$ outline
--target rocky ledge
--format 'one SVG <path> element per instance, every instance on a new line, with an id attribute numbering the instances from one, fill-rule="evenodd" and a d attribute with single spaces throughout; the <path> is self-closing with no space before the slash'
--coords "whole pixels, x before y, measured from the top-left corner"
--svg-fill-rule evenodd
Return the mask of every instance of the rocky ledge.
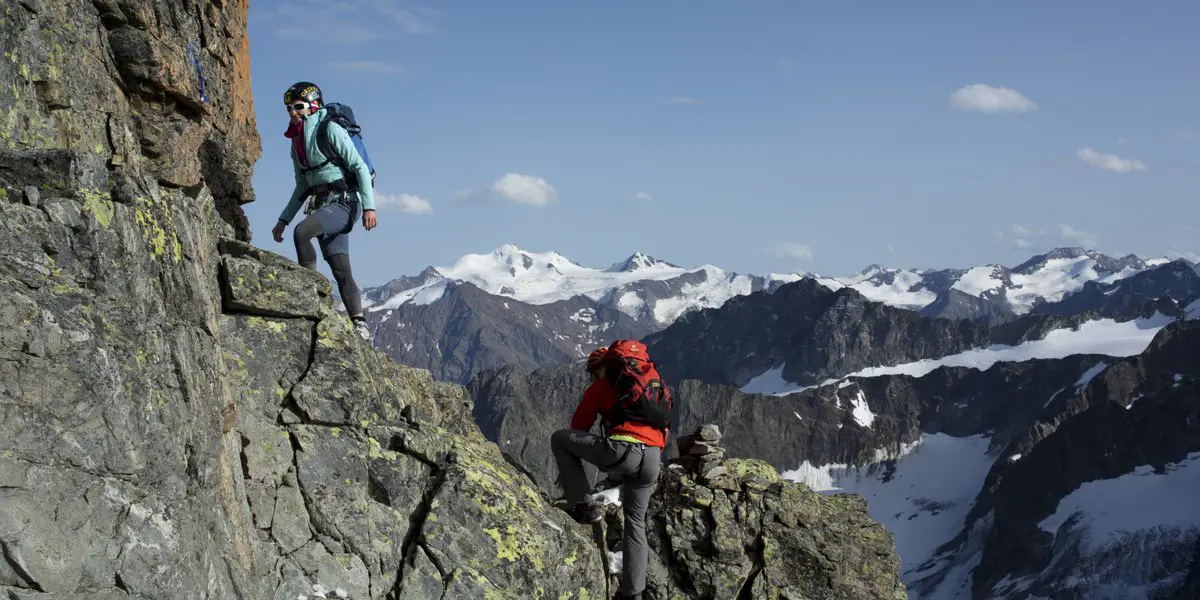
<path id="1" fill-rule="evenodd" d="M 831 600 L 870 599 L 905 600 L 908 595 L 898 576 L 900 562 L 890 533 L 867 515 L 867 502 L 858 495 L 821 495 L 805 485 L 780 479 L 776 470 L 761 460 L 726 457 L 718 425 L 708 423 L 678 441 L 683 455 L 667 461 L 651 501 L 648 536 L 651 550 L 646 600 L 682 598 L 754 599 L 819 598 Z M 618 564 L 622 521 L 620 510 L 610 506 L 604 522 L 609 526 L 606 544 L 612 563 Z M 601 497 L 618 498 L 616 488 Z"/>

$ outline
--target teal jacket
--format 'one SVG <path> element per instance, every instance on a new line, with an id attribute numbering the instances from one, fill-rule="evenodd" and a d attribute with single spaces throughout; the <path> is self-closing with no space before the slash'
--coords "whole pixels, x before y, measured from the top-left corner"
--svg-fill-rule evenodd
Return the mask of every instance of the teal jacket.
<path id="1" fill-rule="evenodd" d="M 359 182 L 369 182 L 362 186 L 358 194 L 363 210 L 374 210 L 374 200 L 369 167 L 358 153 L 346 130 L 336 122 L 331 122 L 328 126 L 327 131 L 331 147 L 343 160 L 348 167 L 357 172 Z M 333 182 L 343 177 L 341 171 L 335 163 L 330 162 L 318 169 L 303 173 L 298 157 L 293 149 L 291 154 L 295 175 L 295 187 L 288 203 L 280 215 L 279 220 L 289 224 L 299 209 L 308 189 L 313 186 Z M 316 139 L 317 126 L 326 113 L 326 109 L 322 108 L 304 118 L 302 123 L 305 152 L 310 165 L 319 164 L 326 159 L 320 151 Z"/>

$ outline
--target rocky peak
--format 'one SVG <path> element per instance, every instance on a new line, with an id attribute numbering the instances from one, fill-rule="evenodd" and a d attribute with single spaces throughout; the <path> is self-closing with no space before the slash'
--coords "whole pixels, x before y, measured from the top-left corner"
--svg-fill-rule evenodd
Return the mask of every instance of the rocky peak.
<path id="1" fill-rule="evenodd" d="M 622 272 L 629 273 L 661 267 L 678 268 L 677 266 L 650 256 L 641 252 L 637 252 L 626 259 L 611 266 L 604 271 L 609 272 Z"/>

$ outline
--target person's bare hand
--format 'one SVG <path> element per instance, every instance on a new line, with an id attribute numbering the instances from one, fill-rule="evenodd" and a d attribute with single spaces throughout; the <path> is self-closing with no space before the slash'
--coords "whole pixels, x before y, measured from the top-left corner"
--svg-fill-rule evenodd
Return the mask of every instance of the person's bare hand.
<path id="1" fill-rule="evenodd" d="M 273 237 L 276 242 L 283 242 L 283 233 L 286 228 L 286 224 L 282 221 L 278 221 L 276 225 L 272 231 Z"/>
<path id="2" fill-rule="evenodd" d="M 369 231 L 377 226 L 376 210 L 364 210 L 362 217 L 362 222 L 365 229 Z"/>

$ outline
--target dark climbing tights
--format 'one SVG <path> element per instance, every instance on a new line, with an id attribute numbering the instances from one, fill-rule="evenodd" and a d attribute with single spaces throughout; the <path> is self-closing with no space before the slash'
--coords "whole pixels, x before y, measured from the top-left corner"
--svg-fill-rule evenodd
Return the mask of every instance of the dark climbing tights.
<path id="1" fill-rule="evenodd" d="M 339 293 L 346 307 L 348 314 L 353 317 L 362 317 L 361 297 L 360 292 L 353 278 L 348 252 L 329 257 L 327 261 L 339 287 Z"/>
<path id="2" fill-rule="evenodd" d="M 352 317 L 361 317 L 362 313 L 360 292 L 353 277 L 348 253 L 340 253 L 326 258 L 339 289 L 339 293 L 346 307 L 348 315 Z M 294 238 L 298 262 L 303 266 L 310 269 L 316 270 L 317 257 L 312 240 L 323 235 L 323 227 L 321 221 L 315 218 L 307 218 L 294 229 Z"/>

